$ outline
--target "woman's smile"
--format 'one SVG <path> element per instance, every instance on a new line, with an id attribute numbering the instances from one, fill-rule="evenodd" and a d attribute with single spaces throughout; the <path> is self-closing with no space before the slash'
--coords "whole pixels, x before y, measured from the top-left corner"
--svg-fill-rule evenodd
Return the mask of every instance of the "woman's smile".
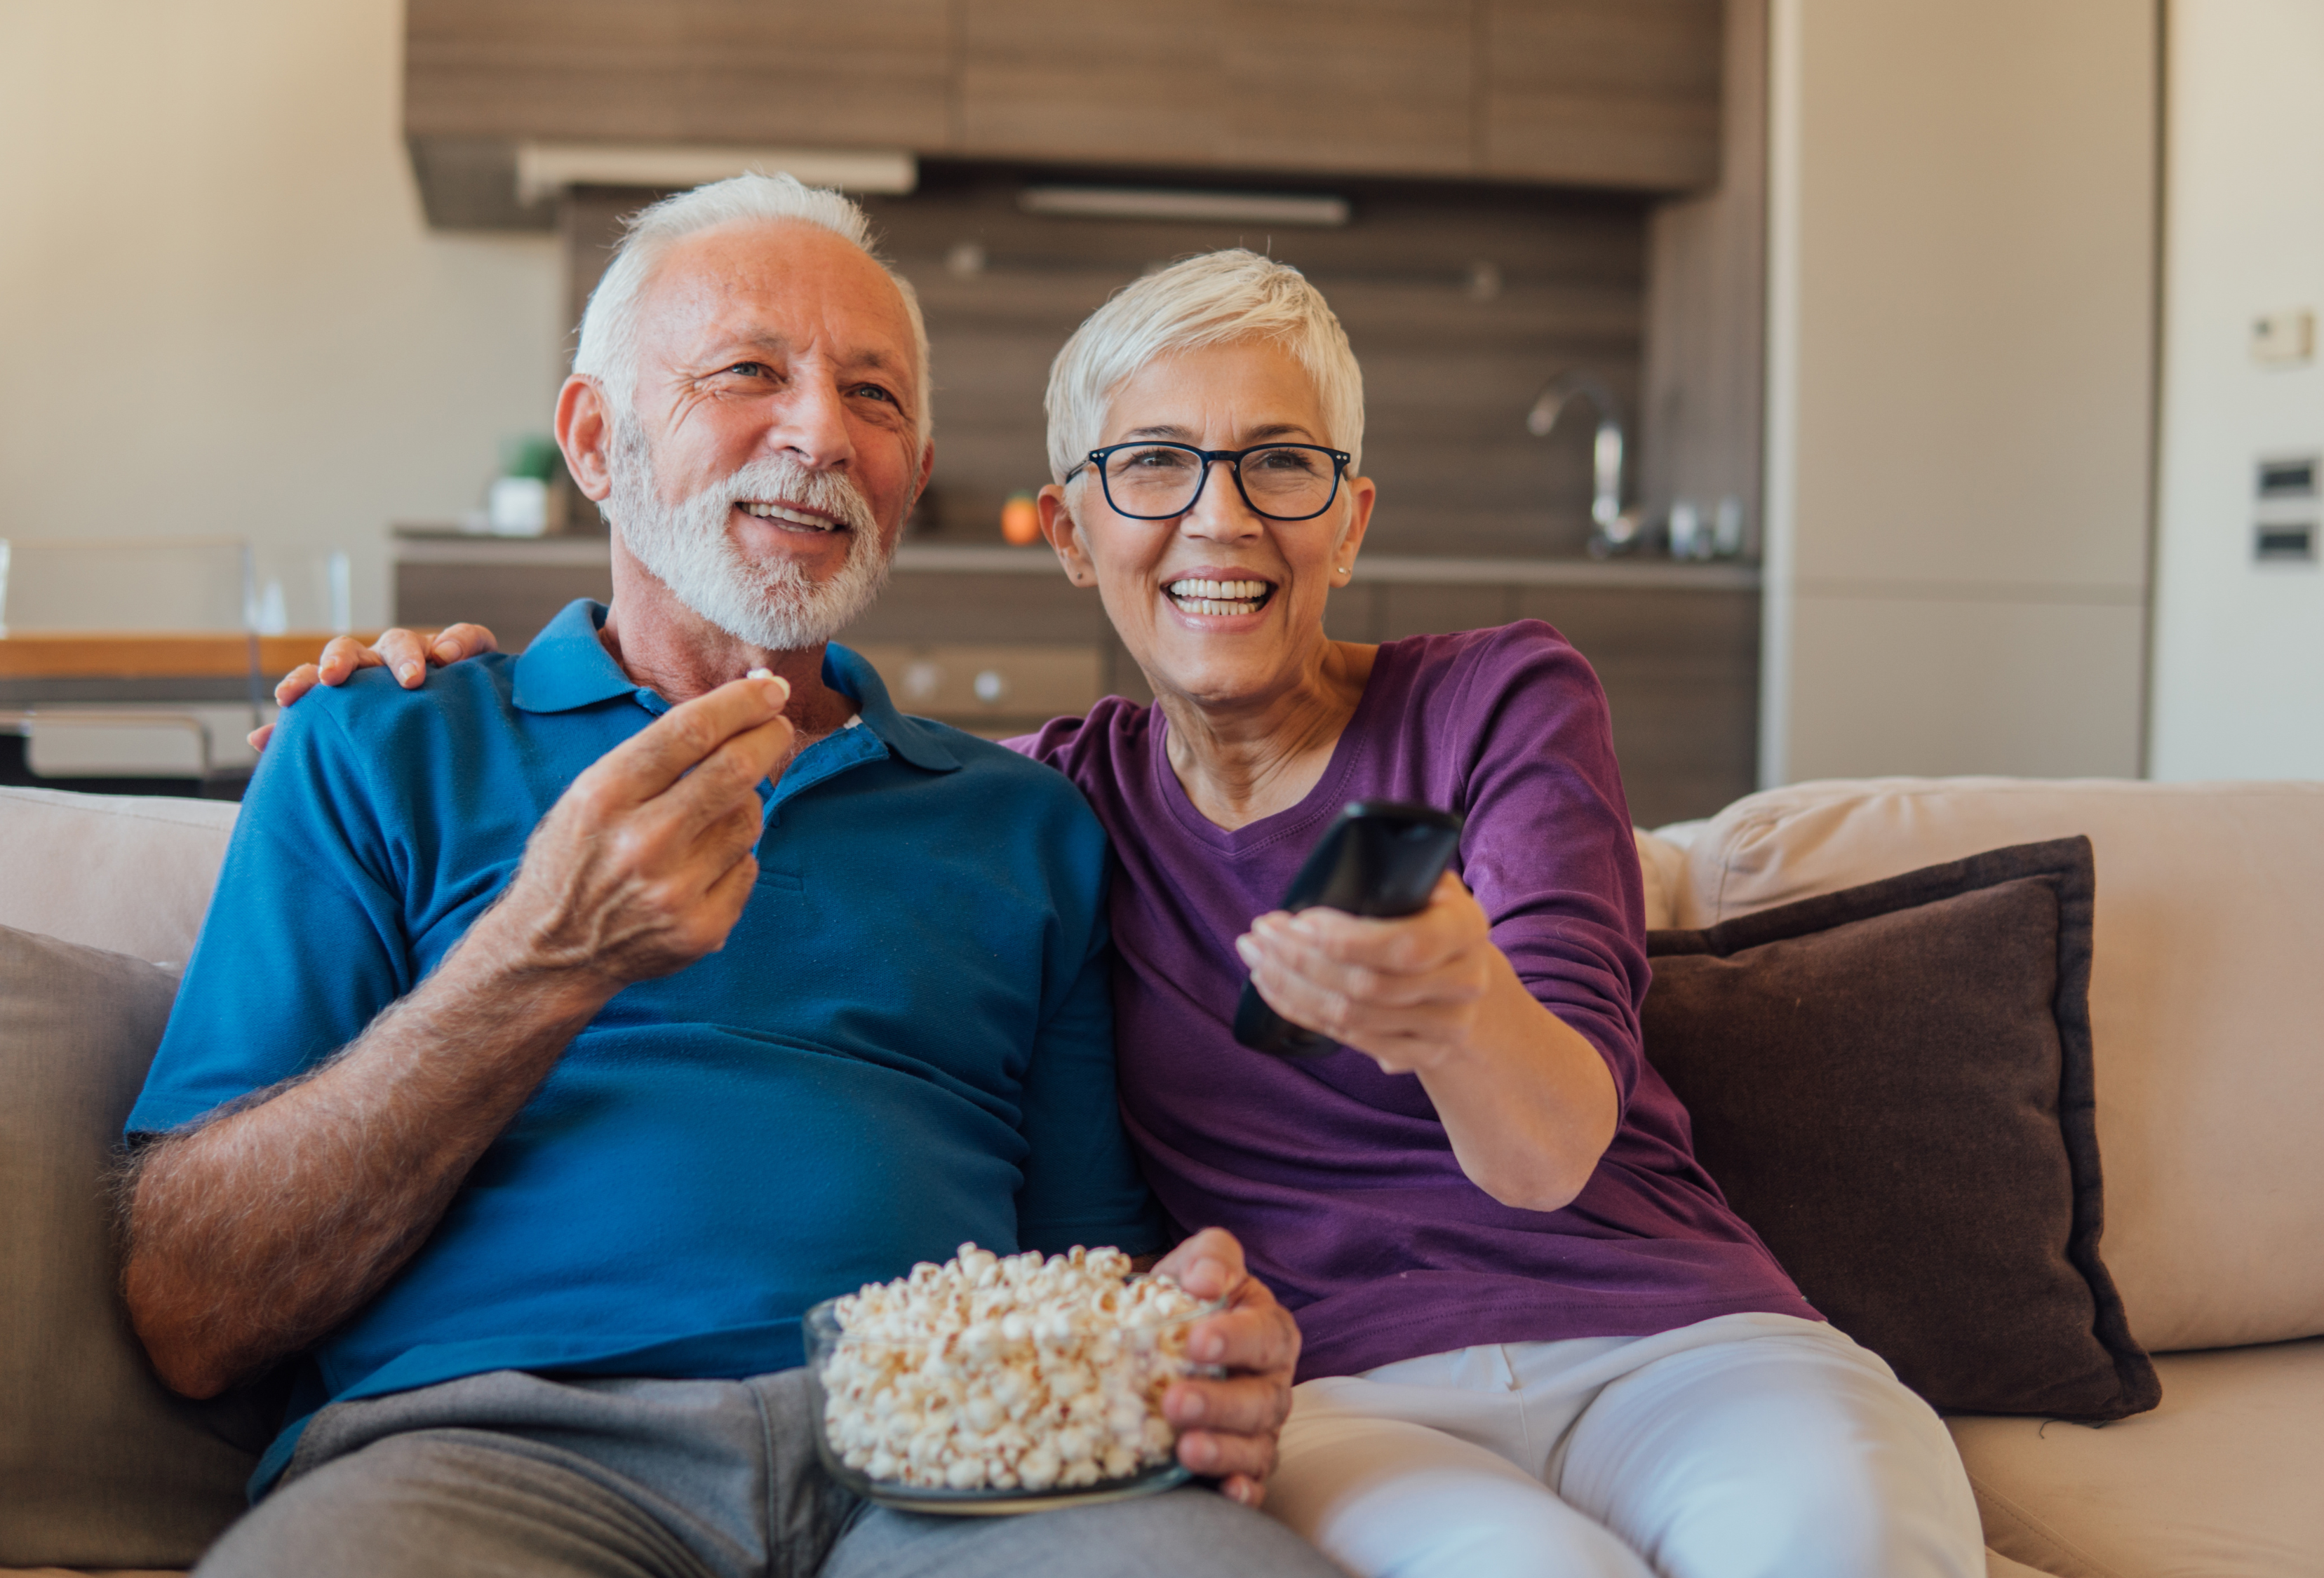
<path id="1" fill-rule="evenodd" d="M 1216 628 L 1220 623 L 1253 617 L 1266 608 L 1277 592 L 1277 582 L 1250 573 L 1204 567 L 1165 577 L 1161 593 L 1179 614 L 1202 622 L 1202 628 Z"/>

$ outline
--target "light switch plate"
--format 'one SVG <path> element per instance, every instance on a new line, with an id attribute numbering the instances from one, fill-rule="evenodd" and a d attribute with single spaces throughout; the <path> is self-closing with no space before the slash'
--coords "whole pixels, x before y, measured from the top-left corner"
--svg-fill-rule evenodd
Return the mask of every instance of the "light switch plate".
<path id="1" fill-rule="evenodd" d="M 2252 320 L 2251 353 L 2255 363 L 2279 366 L 2306 365 L 2314 358 L 2315 320 L 2313 310 L 2302 308 L 2264 314 Z"/>

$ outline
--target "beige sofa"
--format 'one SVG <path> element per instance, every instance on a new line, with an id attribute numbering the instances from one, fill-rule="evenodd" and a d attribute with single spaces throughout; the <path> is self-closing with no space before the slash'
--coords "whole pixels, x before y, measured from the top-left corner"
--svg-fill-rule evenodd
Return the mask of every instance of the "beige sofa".
<path id="1" fill-rule="evenodd" d="M 2090 991 L 2107 1197 L 2105 1251 L 2138 1340 L 2155 1353 L 2165 1392 L 2160 1408 L 2101 1427 L 1995 1416 L 1950 1421 L 1979 1496 L 1993 1573 L 2145 1578 L 2285 1578 L 2324 1567 L 2324 784 L 2207 785 L 1960 780 L 1808 784 L 1752 796 L 1706 822 L 1639 836 L 1652 925 L 1693 927 L 2000 845 L 2086 833 L 2097 854 L 2096 955 Z M 117 1310 L 104 1307 L 107 1259 L 91 1159 L 133 1095 L 150 1047 L 72 1045 L 66 1022 L 29 1055 L 21 1006 L 0 995 L 0 1030 L 17 1037 L 0 1089 L 14 1134 L 78 1126 L 63 1183 L 0 1149 L 0 1213 L 14 1208 L 0 1256 L 0 1559 L 157 1568 L 187 1562 L 235 1510 L 245 1455 L 146 1377 Z M 235 807 L 0 789 L 0 926 L 172 965 L 189 953 Z M 103 979 L 108 1009 L 141 994 L 144 1026 L 166 1002 L 167 983 L 125 963 Z M 51 944 L 18 938 L 15 957 L 80 968 Z M 65 1417 L 45 1398 L 63 1383 L 76 1389 Z"/>

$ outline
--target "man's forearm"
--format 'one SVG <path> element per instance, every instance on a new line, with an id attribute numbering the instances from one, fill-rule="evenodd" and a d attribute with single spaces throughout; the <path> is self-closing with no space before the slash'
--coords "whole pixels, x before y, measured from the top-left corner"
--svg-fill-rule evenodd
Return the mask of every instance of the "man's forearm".
<path id="1" fill-rule="evenodd" d="M 536 1090 L 574 1035 L 627 983 L 675 973 L 722 945 L 752 894 L 763 816 L 756 788 L 785 759 L 795 733 L 782 715 L 788 687 L 772 678 L 740 680 L 679 705 L 581 771 L 534 829 L 514 879 L 432 974 L 320 1070 L 149 1148 L 127 1181 L 124 1286 L 132 1321 L 161 1377 L 180 1392 L 208 1397 L 318 1340 L 375 1295 L 426 1241 L 479 1158 Z"/>
<path id="2" fill-rule="evenodd" d="M 157 1140 L 139 1158 L 128 1185 L 124 1287 L 134 1324 L 165 1382 L 189 1396 L 210 1396 L 314 1342 L 371 1298 L 425 1241 L 476 1160 L 527 1101 L 570 1040 L 612 994 L 612 984 L 558 973 L 506 971 L 474 934 L 428 981 L 378 1018 L 354 1044 L 316 1072 L 190 1131 Z"/>

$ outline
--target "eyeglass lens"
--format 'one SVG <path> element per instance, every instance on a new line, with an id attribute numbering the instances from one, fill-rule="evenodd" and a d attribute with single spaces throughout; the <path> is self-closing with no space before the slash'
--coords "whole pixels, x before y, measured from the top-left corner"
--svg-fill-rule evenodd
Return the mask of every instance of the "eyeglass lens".
<path id="1" fill-rule="evenodd" d="M 1122 448 L 1104 457 L 1106 494 L 1115 509 L 1136 517 L 1164 518 L 1182 513 L 1193 505 L 1202 486 L 1207 466 L 1199 451 L 1176 445 L 1159 444 Z M 1320 448 L 1295 446 L 1259 448 L 1244 454 L 1237 464 L 1241 486 L 1251 507 L 1264 515 L 1297 520 L 1318 513 L 1332 501 L 1338 479 L 1332 456 Z"/>

